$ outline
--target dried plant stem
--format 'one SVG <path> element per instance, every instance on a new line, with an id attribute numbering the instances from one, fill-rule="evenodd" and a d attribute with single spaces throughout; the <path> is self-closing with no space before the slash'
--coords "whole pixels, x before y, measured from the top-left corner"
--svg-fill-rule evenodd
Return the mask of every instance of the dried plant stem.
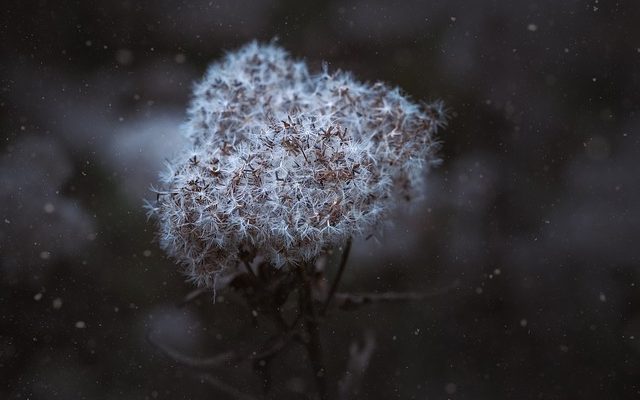
<path id="1" fill-rule="evenodd" d="M 339 268 L 331 286 L 323 307 L 321 311 L 321 315 L 325 315 L 331 304 L 333 298 L 340 282 L 346 266 L 350 252 L 351 247 L 352 243 L 352 238 L 348 238 L 342 253 Z"/>
<path id="2" fill-rule="evenodd" d="M 260 310 L 260 314 L 273 323 L 275 330 L 273 336 L 254 351 L 240 353 L 231 351 L 207 358 L 197 358 L 184 355 L 149 337 L 149 341 L 175 362 L 199 370 L 215 369 L 229 363 L 249 362 L 261 379 L 264 399 L 273 399 L 271 366 L 273 359 L 294 343 L 301 343 L 307 352 L 309 363 L 315 378 L 319 400 L 327 400 L 335 394 L 340 399 L 347 399 L 358 392 L 364 375 L 375 349 L 375 340 L 371 332 L 367 332 L 361 346 L 354 342 L 350 348 L 350 355 L 345 374 L 337 385 L 337 392 L 330 395 L 324 356 L 320 338 L 319 321 L 332 308 L 350 309 L 369 304 L 387 302 L 418 301 L 445 293 L 460 284 L 456 281 L 446 287 L 427 292 L 344 293 L 337 290 L 343 277 L 352 243 L 349 238 L 343 247 L 337 271 L 328 290 L 321 283 L 325 281 L 324 269 L 315 270 L 316 262 L 311 262 L 276 273 L 264 274 L 259 268 L 257 274 L 246 261 L 241 263 L 247 271 L 236 274 L 230 285 L 241 292 L 248 305 L 253 309 Z M 210 374 L 198 374 L 201 380 L 238 399 L 253 399 L 251 395 L 238 390 Z M 280 307 L 286 303 L 290 293 L 298 293 L 297 315 L 289 322 Z M 190 303 L 206 291 L 200 288 L 185 296 L 183 304 Z"/>
<path id="3" fill-rule="evenodd" d="M 451 284 L 435 290 L 420 292 L 391 292 L 393 291 L 378 293 L 345 293 L 339 292 L 334 295 L 336 306 L 343 309 L 350 309 L 367 304 L 389 302 L 418 301 L 437 296 L 442 295 L 457 287 L 460 283 L 456 280 Z"/>

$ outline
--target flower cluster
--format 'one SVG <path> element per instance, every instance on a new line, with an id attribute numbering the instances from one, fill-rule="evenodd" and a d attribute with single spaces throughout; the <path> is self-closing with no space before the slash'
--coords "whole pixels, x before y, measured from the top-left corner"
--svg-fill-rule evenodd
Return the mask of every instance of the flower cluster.
<path id="1" fill-rule="evenodd" d="M 276 267 L 298 264 L 312 259 L 329 247 L 343 242 L 349 237 L 369 234 L 400 197 L 409 198 L 420 188 L 424 167 L 435 160 L 433 133 L 445 122 L 441 103 L 417 105 L 400 92 L 381 83 L 369 84 L 357 82 L 346 72 L 311 74 L 305 65 L 275 45 L 252 43 L 227 55 L 224 60 L 211 66 L 203 81 L 196 85 L 188 120 L 183 128 L 192 145 L 170 163 L 162 178 L 163 188 L 150 212 L 159 221 L 161 246 L 185 267 L 187 275 L 199 285 L 209 285 L 220 271 L 238 264 L 243 252 L 257 254 Z"/>

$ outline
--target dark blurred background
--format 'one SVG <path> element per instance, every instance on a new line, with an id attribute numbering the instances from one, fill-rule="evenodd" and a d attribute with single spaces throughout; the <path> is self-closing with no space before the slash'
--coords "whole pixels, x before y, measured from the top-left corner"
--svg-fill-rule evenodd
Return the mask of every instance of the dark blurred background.
<path id="1" fill-rule="evenodd" d="M 378 343 L 359 396 L 364 399 L 621 399 L 640 397 L 640 144 L 640 3 L 631 0 L 391 1 L 84 1 L 7 1 L 0 12 L 0 132 L 0 399 L 230 399 L 160 353 L 147 339 L 148 335 L 186 354 L 204 356 L 262 341 L 266 333 L 252 326 L 248 309 L 226 291 L 214 306 L 210 295 L 181 308 L 175 305 L 193 289 L 154 243 L 154 227 L 141 206 L 164 163 L 180 145 L 179 127 L 184 118 L 192 83 L 200 78 L 209 63 L 250 40 L 274 39 L 317 71 L 324 60 L 332 69 L 349 69 L 361 80 L 382 80 L 401 87 L 415 99 L 443 99 L 450 111 L 450 124 L 441 134 L 443 164 L 430 174 L 427 199 L 397 217 L 379 240 L 356 241 L 342 289 L 379 292 L 390 290 L 435 292 L 425 301 L 380 305 L 333 313 L 322 328 L 330 381 L 335 383 L 344 371 L 350 344 L 371 329 Z M 275 398 L 302 398 L 314 389 L 304 366 L 292 365 L 300 357 L 290 353 L 277 361 Z M 260 386 L 249 369 L 231 365 L 216 372 L 219 378 L 248 391 Z"/>

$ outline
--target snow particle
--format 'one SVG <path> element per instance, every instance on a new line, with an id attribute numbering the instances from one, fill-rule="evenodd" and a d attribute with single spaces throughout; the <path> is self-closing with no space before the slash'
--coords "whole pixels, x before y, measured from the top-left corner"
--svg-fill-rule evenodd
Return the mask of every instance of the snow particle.
<path id="1" fill-rule="evenodd" d="M 445 386 L 445 391 L 448 395 L 452 395 L 456 393 L 457 391 L 457 386 L 453 383 L 447 383 Z"/>
<path id="2" fill-rule="evenodd" d="M 52 307 L 57 310 L 61 308 L 63 304 L 63 303 L 62 299 L 58 297 L 59 298 L 55 298 L 52 302 Z"/>
<path id="3" fill-rule="evenodd" d="M 116 60 L 119 64 L 124 66 L 129 65 L 133 62 L 134 57 L 133 56 L 133 52 L 127 49 L 119 49 L 116 53 Z"/>

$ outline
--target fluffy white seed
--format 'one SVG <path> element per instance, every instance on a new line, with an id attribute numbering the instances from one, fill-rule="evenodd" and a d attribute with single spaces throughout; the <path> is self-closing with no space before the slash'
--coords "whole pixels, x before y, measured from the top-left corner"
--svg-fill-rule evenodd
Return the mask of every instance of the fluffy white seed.
<path id="1" fill-rule="evenodd" d="M 185 267 L 187 275 L 198 285 L 211 285 L 219 272 L 238 265 L 242 251 L 258 255 L 275 266 L 294 265 L 311 260 L 329 247 L 342 243 L 349 237 L 369 234 L 400 198 L 409 198 L 421 190 L 424 168 L 435 161 L 434 133 L 445 121 L 441 103 L 416 105 L 400 92 L 381 83 L 367 84 L 358 82 L 345 72 L 310 74 L 304 63 L 293 59 L 282 49 L 272 44 L 250 43 L 210 67 L 203 81 L 196 85 L 184 130 L 192 145 L 172 161 L 163 175 L 157 204 L 150 207 L 150 212 L 159 221 L 161 246 Z"/>

